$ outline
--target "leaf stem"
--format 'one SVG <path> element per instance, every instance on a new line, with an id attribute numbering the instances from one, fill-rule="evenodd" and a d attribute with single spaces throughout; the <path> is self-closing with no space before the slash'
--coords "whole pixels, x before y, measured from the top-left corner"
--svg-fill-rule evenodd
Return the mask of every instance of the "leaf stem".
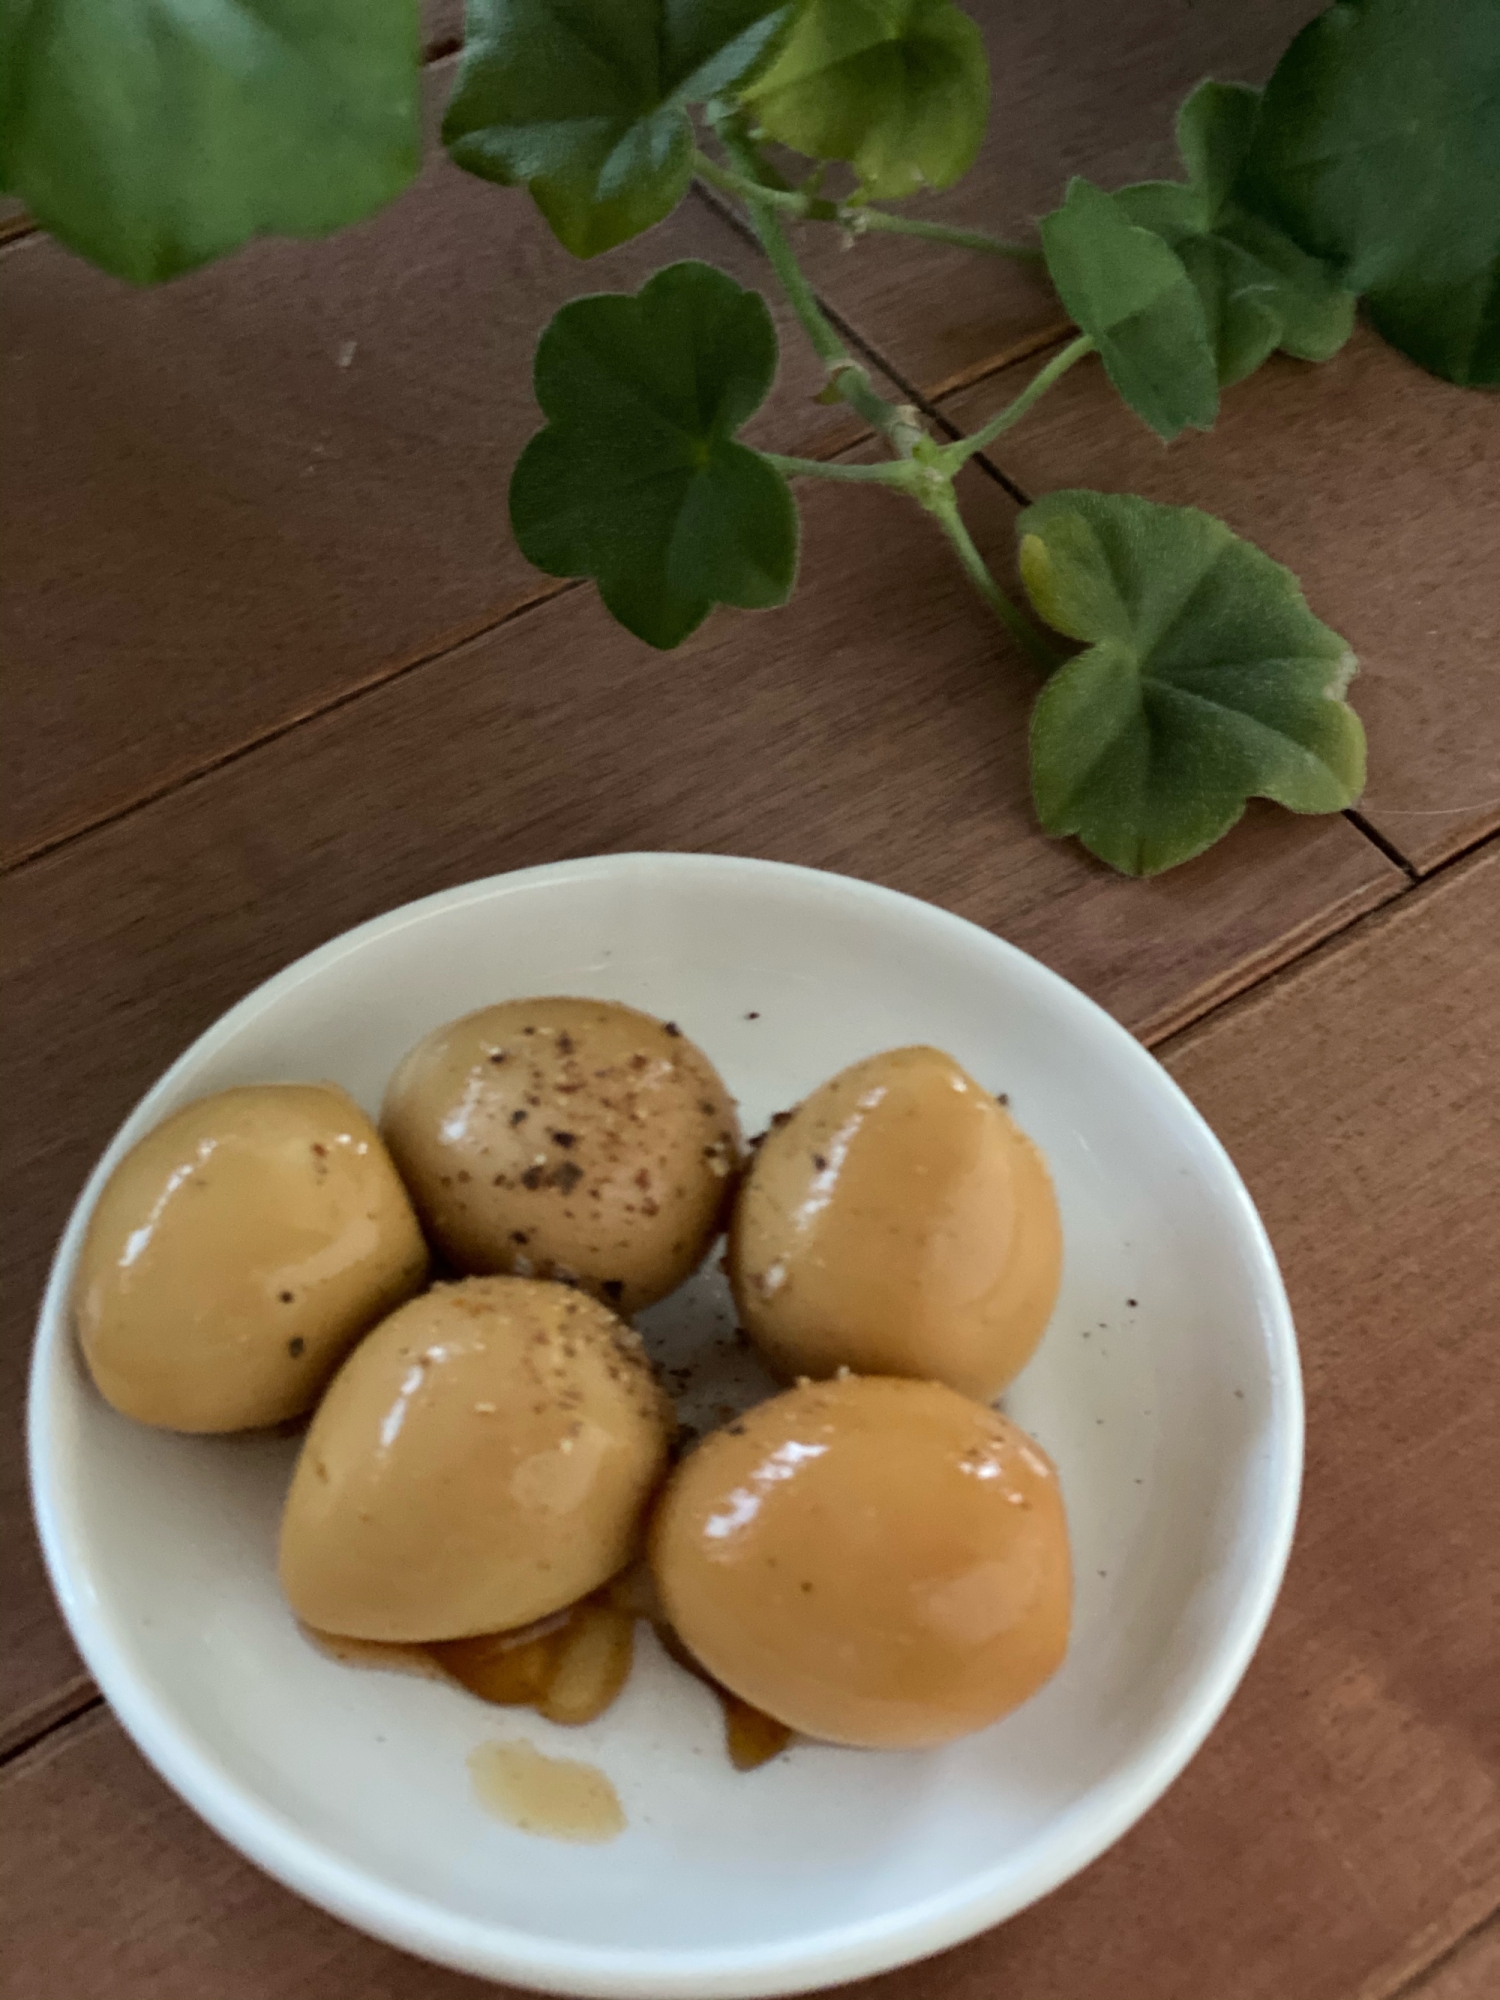
<path id="1" fill-rule="evenodd" d="M 1057 353 L 1032 379 L 1013 401 L 994 415 L 976 432 L 936 451 L 935 462 L 950 474 L 956 473 L 969 458 L 981 451 L 997 437 L 1020 421 L 1050 387 L 1078 361 L 1095 350 L 1095 342 L 1090 336 L 1080 335 Z"/>
<path id="2" fill-rule="evenodd" d="M 834 223 L 857 236 L 868 231 L 903 234 L 1021 261 L 1042 263 L 1041 247 L 1007 241 L 981 231 L 896 214 L 859 203 L 833 201 L 818 195 L 815 181 L 790 190 L 771 188 L 744 174 L 723 167 L 699 150 L 694 159 L 695 172 L 723 192 L 748 200 L 752 197 L 766 202 L 792 220 Z"/>
<path id="3" fill-rule="evenodd" d="M 709 118 L 729 157 L 741 171 L 730 174 L 698 155 L 704 176 L 743 200 L 756 234 L 797 317 L 829 372 L 829 388 L 861 415 L 887 440 L 895 459 L 875 466 L 845 466 L 766 453 L 761 455 L 786 476 L 809 475 L 886 484 L 907 490 L 940 525 L 970 580 L 1027 654 L 1047 673 L 1058 665 L 1060 657 L 994 579 L 961 519 L 951 477 L 969 454 L 962 446 L 980 447 L 969 439 L 945 450 L 961 453 L 951 468 L 912 408 L 892 404 L 877 394 L 865 370 L 848 354 L 796 260 L 779 214 L 788 204 L 783 192 L 764 185 L 758 152 L 741 127 L 737 110 L 711 110 Z M 1002 417 L 1014 422 L 1062 371 L 1060 354 Z M 1093 343 L 1079 340 L 1065 366 Z M 999 434 L 993 423 L 977 436 Z"/>
<path id="4" fill-rule="evenodd" d="M 923 503 L 947 537 L 969 579 L 1037 666 L 1049 674 L 1060 664 L 1061 657 L 997 583 L 973 541 L 959 511 L 951 485 Z"/>
<path id="5" fill-rule="evenodd" d="M 753 146 L 736 127 L 733 113 L 714 119 L 715 128 L 727 152 L 746 169 L 733 177 L 736 191 L 744 201 L 757 236 L 805 333 L 829 372 L 829 386 L 889 442 L 900 457 L 909 457 L 916 438 L 924 434 L 908 413 L 877 394 L 866 371 L 848 353 L 797 262 L 776 210 L 777 191 L 766 187 L 756 178 L 758 162 Z"/>
<path id="6" fill-rule="evenodd" d="M 998 255 L 1015 261 L 1042 264 L 1045 256 L 1040 247 L 1000 239 L 982 231 L 892 213 L 871 207 L 845 207 L 839 219 L 857 235 L 867 230 L 909 235 L 956 247 Z"/>
<path id="7" fill-rule="evenodd" d="M 825 461 L 761 451 L 758 455 L 786 477 L 811 476 L 837 480 L 879 484 L 911 491 L 919 475 L 910 459 L 898 459 L 869 464 L 846 464 L 835 461 Z"/>

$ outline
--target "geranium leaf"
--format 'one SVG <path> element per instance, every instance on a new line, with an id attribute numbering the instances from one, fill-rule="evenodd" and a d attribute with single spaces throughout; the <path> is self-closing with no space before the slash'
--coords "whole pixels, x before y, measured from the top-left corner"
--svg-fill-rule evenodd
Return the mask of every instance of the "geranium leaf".
<path id="1" fill-rule="evenodd" d="M 778 57 L 742 96 L 768 135 L 811 158 L 851 161 L 865 195 L 894 198 L 951 185 L 973 165 L 990 108 L 988 64 L 978 26 L 949 0 L 812 0 L 802 9 Z"/>
<path id="2" fill-rule="evenodd" d="M 1040 231 L 1048 268 L 1064 305 L 1082 330 L 1093 338 L 1109 377 L 1125 401 L 1163 438 L 1170 440 L 1186 426 L 1210 429 L 1217 413 L 1218 380 L 1215 356 L 1199 295 L 1181 259 L 1156 230 L 1135 225 L 1119 202 L 1079 177 L 1070 183 L 1063 206 L 1042 220 Z"/>
<path id="3" fill-rule="evenodd" d="M 1132 222 L 1154 231 L 1176 250 L 1198 294 L 1223 389 L 1251 374 L 1277 347 L 1306 360 L 1324 360 L 1336 352 L 1352 331 L 1356 299 L 1320 263 L 1274 226 L 1246 208 L 1236 194 L 1258 119 L 1260 94 L 1248 86 L 1207 82 L 1195 89 L 1180 110 L 1176 136 L 1189 181 L 1140 183 L 1120 189 L 1115 198 Z"/>
<path id="4" fill-rule="evenodd" d="M 1448 0 L 1426 7 L 1409 0 L 1341 0 L 1305 28 L 1284 55 L 1268 85 L 1242 190 L 1257 210 L 1311 253 L 1334 262 L 1385 337 L 1427 369 L 1459 384 L 1500 384 L 1500 7 L 1495 0 Z"/>
<path id="5" fill-rule="evenodd" d="M 675 647 L 720 602 L 755 609 L 785 602 L 795 577 L 798 517 L 782 474 L 733 435 L 764 399 L 775 373 L 778 344 L 765 300 L 709 265 L 685 261 L 657 273 L 636 293 L 577 298 L 559 310 L 543 334 L 535 359 L 536 394 L 549 424 L 526 445 L 512 476 L 509 507 L 517 542 L 529 560 L 552 575 L 595 577 L 607 607 L 630 631 L 659 648 Z"/>
<path id="6" fill-rule="evenodd" d="M 1303 814 L 1338 811 L 1356 800 L 1364 782 L 1364 734 L 1343 696 L 1356 664 L 1346 642 L 1312 615 L 1292 573 L 1206 513 L 1126 496 L 1076 490 L 1056 492 L 1023 512 L 1018 523 L 1023 581 L 1038 613 L 1056 629 L 1089 645 L 1052 674 L 1037 701 L 1030 728 L 1033 786 L 1039 816 L 1048 833 L 1077 836 L 1093 854 L 1129 875 L 1152 875 L 1200 854 L 1235 824 L 1250 796 L 1263 796 Z"/>
<path id="7" fill-rule="evenodd" d="M 687 191 L 694 142 L 688 107 L 741 84 L 769 57 L 796 10 L 790 0 L 771 6 L 764 0 L 479 0 L 469 0 L 464 55 L 444 124 L 444 141 L 457 165 L 504 185 L 525 184 L 560 241 L 577 256 L 590 257 L 663 220 Z"/>
<path id="8" fill-rule="evenodd" d="M 158 282 L 207 262 L 261 233 L 318 236 L 371 213 L 408 184 L 419 162 L 419 36 L 415 0 L 220 0 L 208 7 L 163 0 L 9 0 L 0 14 L 0 185 L 20 197 L 43 226 L 103 269 L 139 283 Z"/>

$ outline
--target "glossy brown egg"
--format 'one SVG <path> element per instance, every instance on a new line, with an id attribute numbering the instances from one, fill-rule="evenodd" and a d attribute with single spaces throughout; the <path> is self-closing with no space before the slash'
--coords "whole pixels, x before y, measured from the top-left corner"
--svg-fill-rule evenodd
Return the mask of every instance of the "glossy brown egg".
<path id="1" fill-rule="evenodd" d="M 934 1745 L 984 1727 L 1033 1695 L 1062 1662 L 1070 1624 L 1071 1568 L 1065 1514 L 1056 1474 L 1044 1452 L 1006 1418 L 939 1384 L 851 1376 L 797 1386 L 710 1436 L 678 1467 L 658 1507 L 650 1543 L 652 1568 L 667 1615 L 680 1638 L 709 1672 L 744 1700 L 803 1734 L 871 1749 Z"/>
<path id="2" fill-rule="evenodd" d="M 349 1347 L 370 1325 L 418 1289 L 429 1260 L 415 1215 L 379 1135 L 349 1096 L 331 1085 L 266 1085 L 232 1089 L 191 1103 L 160 1124 L 119 1163 L 92 1212 L 75 1282 L 74 1311 L 81 1346 L 98 1389 L 118 1410 L 147 1423 L 192 1432 L 221 1432 L 276 1424 L 310 1408 Z"/>
<path id="3" fill-rule="evenodd" d="M 359 1346 L 333 1382 L 307 1434 L 286 1503 L 279 1551 L 281 1583 L 297 1617 L 322 1632 L 396 1643 L 453 1639 L 525 1625 L 576 1601 L 618 1571 L 638 1550 L 644 1510 L 665 1467 L 674 1418 L 635 1333 L 592 1298 L 557 1284 L 496 1276 L 440 1285 L 391 1316 Z"/>
<path id="4" fill-rule="evenodd" d="M 632 1313 L 673 1291 L 701 1262 L 721 1226 L 727 1188 L 739 1162 L 739 1128 L 733 1103 L 708 1059 L 674 1026 L 614 1002 L 553 998 L 504 1003 L 481 1010 L 433 1032 L 409 1054 L 391 1081 L 383 1113 L 383 1131 L 431 1235 L 460 1270 L 557 1278 L 578 1284 L 621 1312 Z"/>
<path id="5" fill-rule="evenodd" d="M 729 1244 L 729 1274 L 742 1323 L 772 1364 L 786 1377 L 830 1375 L 840 1367 L 939 1381 L 987 1401 L 999 1392 L 1029 1360 L 1052 1313 L 1060 1279 L 1061 1235 L 1056 1201 L 1043 1157 L 995 1098 L 938 1049 L 911 1047 L 887 1052 L 848 1068 L 809 1096 L 760 1146 L 736 1203 Z"/>

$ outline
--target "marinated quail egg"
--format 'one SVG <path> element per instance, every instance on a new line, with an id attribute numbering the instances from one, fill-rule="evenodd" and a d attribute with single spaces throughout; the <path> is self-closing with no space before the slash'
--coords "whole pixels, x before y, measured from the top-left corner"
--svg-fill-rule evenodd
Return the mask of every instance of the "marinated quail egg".
<path id="1" fill-rule="evenodd" d="M 761 1145 L 739 1195 L 730 1232 L 728 1272 L 743 1325 L 773 1365 L 788 1377 L 830 1375 L 838 1368 L 935 1380 L 988 1401 L 1027 1363 L 1045 1328 L 1058 1292 L 1062 1242 L 1056 1202 L 1043 1157 L 994 1098 L 938 1049 L 913 1046 L 888 1052 L 850 1067 L 810 1095 Z"/>
<path id="2" fill-rule="evenodd" d="M 331 1634 L 388 1642 L 437 1641 L 519 1627 L 569 1605 L 619 1571 L 638 1548 L 643 1512 L 666 1463 L 673 1418 L 635 1332 L 588 1296 L 556 1284 L 494 1276 L 438 1286 L 392 1315 L 359 1346 L 331 1385 L 307 1434 L 285 1505 L 279 1574 L 290 1605 L 303 1622 Z"/>
<path id="3" fill-rule="evenodd" d="M 1045 1454 L 1006 1418 L 938 1384 L 853 1376 L 799 1385 L 710 1436 L 678 1467 L 659 1505 L 651 1532 L 651 1567 L 675 1633 L 708 1671 L 742 1699 L 806 1735 L 861 1748 L 909 1748 L 938 1744 L 986 1726 L 1034 1694 L 1064 1658 L 1070 1621 L 1071 1569 L 1065 1516 L 1056 1474 Z"/>
<path id="4" fill-rule="evenodd" d="M 577 1284 L 628 1315 L 675 1289 L 699 1265 L 720 1227 L 727 1189 L 739 1162 L 739 1130 L 734 1106 L 711 1063 L 676 1027 L 619 1004 L 582 999 L 555 998 L 503 1003 L 478 1011 L 433 1032 L 408 1055 L 389 1085 L 382 1121 L 386 1139 L 432 1236 L 461 1271 L 552 1277 Z"/>
<path id="5" fill-rule="evenodd" d="M 334 1086 L 267 1085 L 228 1090 L 187 1105 L 148 1134 L 117 1166 L 92 1213 L 75 1283 L 74 1312 L 80 1343 L 97 1387 L 115 1408 L 146 1423 L 192 1432 L 220 1432 L 270 1425 L 308 1410 L 357 1336 L 418 1289 L 429 1259 L 415 1215 L 378 1133 L 350 1098 Z"/>

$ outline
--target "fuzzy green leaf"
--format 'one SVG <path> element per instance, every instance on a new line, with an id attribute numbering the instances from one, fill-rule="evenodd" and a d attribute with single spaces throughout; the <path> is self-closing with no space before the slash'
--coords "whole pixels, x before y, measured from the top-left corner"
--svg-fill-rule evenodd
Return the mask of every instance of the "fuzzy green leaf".
<path id="1" fill-rule="evenodd" d="M 1082 331 L 1092 336 L 1109 377 L 1125 401 L 1164 439 L 1172 439 L 1186 426 L 1210 429 L 1217 413 L 1218 381 L 1216 361 L 1199 295 L 1181 259 L 1155 229 L 1136 226 L 1116 200 L 1079 177 L 1069 183 L 1063 206 L 1042 220 L 1039 230 L 1049 271 L 1063 303 Z"/>
<path id="2" fill-rule="evenodd" d="M 636 295 L 606 294 L 576 299 L 559 310 L 543 334 L 536 356 L 534 386 L 549 424 L 529 442 L 516 465 L 509 493 L 515 539 L 529 560 L 552 575 L 595 577 L 606 606 L 622 624 L 652 645 L 669 649 L 688 635 L 718 602 L 755 609 L 784 603 L 795 579 L 798 520 L 786 480 L 761 456 L 733 436 L 762 401 L 775 375 L 778 341 L 764 300 L 709 265 L 685 261 L 655 274 Z"/>
<path id="3" fill-rule="evenodd" d="M 1236 194 L 1258 115 L 1260 93 L 1247 86 L 1204 82 L 1188 97 L 1178 116 L 1177 137 L 1189 181 L 1140 183 L 1120 189 L 1114 197 L 1132 222 L 1155 231 L 1177 252 L 1198 294 L 1223 389 L 1251 374 L 1276 347 L 1307 360 L 1327 360 L 1347 339 L 1353 327 L 1355 297 L 1336 282 L 1327 267 L 1301 250 L 1284 232 L 1247 210 Z"/>
<path id="4" fill-rule="evenodd" d="M 1364 785 L 1364 736 L 1358 718 L 1342 698 L 1356 664 L 1345 642 L 1310 613 L 1294 575 L 1216 519 L 1195 509 L 1157 505 L 1137 497 L 1076 490 L 1052 493 L 1020 516 L 1021 573 L 1035 609 L 1053 628 L 1090 644 L 1051 675 L 1034 708 L 1031 731 L 1032 785 L 1041 822 L 1052 835 L 1076 834 L 1093 854 L 1129 875 L 1153 875 L 1199 854 L 1235 825 L 1251 795 L 1269 798 L 1298 813 L 1326 813 L 1350 806 Z"/>
<path id="5" fill-rule="evenodd" d="M 1431 372 L 1461 384 L 1500 384 L 1500 4 L 1495 0 L 1448 0 L 1422 6 L 1414 0 L 1339 0 L 1295 38 L 1268 84 L 1242 191 L 1255 208 L 1312 253 L 1334 263 L 1386 338 Z"/>
<path id="6" fill-rule="evenodd" d="M 407 185 L 419 164 L 419 38 L 415 0 L 219 0 L 212 6 L 177 5 L 174 0 L 8 0 L 0 14 L 0 186 L 17 195 L 51 233 L 105 270 L 138 283 L 156 283 L 205 263 L 261 233 L 318 236 L 371 213 Z"/>
<path id="7" fill-rule="evenodd" d="M 500 0 L 469 0 L 464 56 L 444 124 L 443 139 L 458 166 L 504 185 L 525 184 L 560 241 L 577 256 L 590 258 L 664 219 L 687 191 L 694 141 L 688 107 L 741 84 L 771 54 L 794 13 L 792 0 L 772 6 L 764 0 Z"/>
<path id="8" fill-rule="evenodd" d="M 988 63 L 978 26 L 949 0 L 809 0 L 774 62 L 742 96 L 766 134 L 812 158 L 852 162 L 865 195 L 895 199 L 955 183 L 974 162 L 990 109 Z"/>

